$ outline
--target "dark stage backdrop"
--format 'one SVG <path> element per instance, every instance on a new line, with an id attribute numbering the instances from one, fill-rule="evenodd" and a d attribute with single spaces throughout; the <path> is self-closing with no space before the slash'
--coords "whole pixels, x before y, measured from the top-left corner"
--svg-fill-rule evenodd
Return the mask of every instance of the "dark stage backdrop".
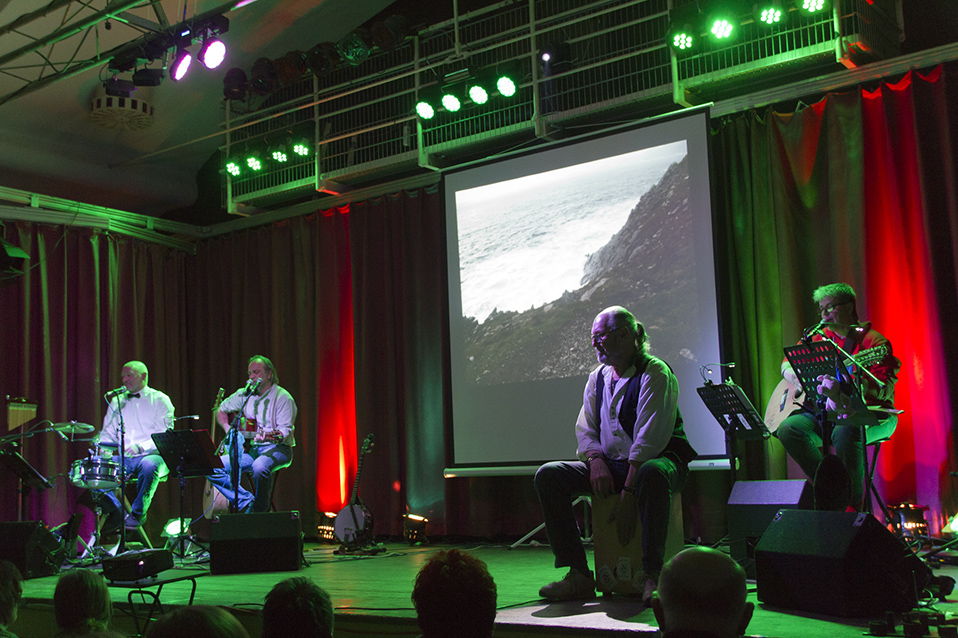
<path id="1" fill-rule="evenodd" d="M 316 511 L 337 511 L 348 496 L 355 470 L 357 441 L 374 432 L 377 441 L 364 466 L 361 495 L 374 514 L 377 534 L 397 534 L 405 511 L 429 516 L 428 534 L 493 536 L 523 534 L 541 521 L 529 476 L 444 480 L 447 378 L 441 199 L 435 189 L 419 189 L 199 242 L 196 257 L 95 230 L 6 223 L 7 237 L 29 252 L 31 272 L 0 287 L 0 394 L 38 398 L 41 418 L 99 423 L 103 413 L 102 392 L 118 384 L 119 366 L 128 359 L 141 358 L 149 364 L 151 385 L 170 393 L 179 414 L 201 413 L 206 424 L 217 387 L 233 390 L 244 381 L 246 359 L 254 353 L 269 356 L 300 408 L 294 462 L 279 478 L 278 507 L 303 511 L 308 532 Z M 907 500 L 929 507 L 928 518 L 935 528 L 957 509 L 952 481 L 954 412 L 949 397 L 958 387 L 958 371 L 947 354 L 958 352 L 953 325 L 958 312 L 955 257 L 958 252 L 958 98 L 954 66 L 834 96 L 792 113 L 748 113 L 713 123 L 713 183 L 719 293 L 728 359 L 740 362 L 734 377 L 762 408 L 776 382 L 783 348 L 818 319 L 809 295 L 817 285 L 845 279 L 860 292 L 859 312 L 892 340 L 903 365 L 896 403 L 906 412 L 892 441 L 883 447 L 878 481 L 888 502 Z M 83 450 L 48 434 L 26 442 L 25 456 L 46 474 L 64 473 Z M 73 508 L 78 490 L 60 483 L 56 489 L 28 497 L 26 518 L 61 524 Z M 153 530 L 176 506 L 176 486 L 168 482 L 159 489 L 150 524 Z M 0 469 L 0 515 L 8 521 L 17 515 L 13 479 Z M 200 486 L 190 485 L 193 514 Z"/>

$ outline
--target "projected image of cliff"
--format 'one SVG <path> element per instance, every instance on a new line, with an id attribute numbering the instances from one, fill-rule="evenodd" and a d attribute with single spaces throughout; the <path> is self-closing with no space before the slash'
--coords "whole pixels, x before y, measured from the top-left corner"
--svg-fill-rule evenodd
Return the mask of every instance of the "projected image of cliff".
<path id="1" fill-rule="evenodd" d="M 592 320 L 599 310 L 611 305 L 626 305 L 648 327 L 653 353 L 674 364 L 697 358 L 688 341 L 679 341 L 697 314 L 694 242 L 691 238 L 692 216 L 689 205 L 689 169 L 685 140 L 568 167 L 456 192 L 460 271 L 466 378 L 480 386 L 580 376 L 594 368 L 596 360 L 588 338 Z"/>

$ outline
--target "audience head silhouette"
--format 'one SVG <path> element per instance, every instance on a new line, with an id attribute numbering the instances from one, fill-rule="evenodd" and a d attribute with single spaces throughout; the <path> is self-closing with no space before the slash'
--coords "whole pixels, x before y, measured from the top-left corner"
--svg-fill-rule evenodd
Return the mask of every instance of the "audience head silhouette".
<path id="1" fill-rule="evenodd" d="M 54 594 L 54 609 L 57 624 L 60 630 L 60 636 L 83 636 L 108 629 L 112 615 L 112 605 L 110 595 L 105 581 L 101 574 L 87 569 L 75 569 L 61 574 L 57 583 Z"/>
<path id="2" fill-rule="evenodd" d="M 219 607 L 202 605 L 195 605 L 176 608 L 151 623 L 144 638 L 190 638 L 194 637 L 213 638 L 250 638 L 249 634 L 237 618 L 225 610 Z"/>
<path id="3" fill-rule="evenodd" d="M 755 606 L 746 602 L 746 578 L 744 570 L 729 556 L 720 551 L 705 547 L 693 547 L 678 553 L 664 567 L 660 575 L 657 594 L 653 601 L 653 611 L 664 638 L 683 635 L 707 636 L 717 638 L 736 638 L 744 633 Z"/>
<path id="4" fill-rule="evenodd" d="M 496 613 L 497 590 L 495 584 L 484 561 L 457 549 L 440 551 L 430 558 L 417 575 L 412 596 L 423 638 L 446 638 L 453 635 L 459 638 L 488 638 L 492 635 Z"/>
<path id="5" fill-rule="evenodd" d="M 18 608 L 22 593 L 22 576 L 17 567 L 11 562 L 7 560 L 0 560 L 0 632 L 16 621 Z"/>
<path id="6" fill-rule="evenodd" d="M 265 597 L 262 615 L 262 638 L 331 638 L 333 634 L 334 620 L 332 605 L 328 593 L 307 577 L 294 577 L 277 583 Z"/>

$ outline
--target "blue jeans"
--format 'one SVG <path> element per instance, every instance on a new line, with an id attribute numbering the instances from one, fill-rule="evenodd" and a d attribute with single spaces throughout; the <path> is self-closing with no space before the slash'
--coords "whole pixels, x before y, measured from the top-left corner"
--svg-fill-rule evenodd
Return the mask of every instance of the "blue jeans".
<path id="1" fill-rule="evenodd" d="M 569 567 L 584 571 L 590 571 L 572 505 L 574 497 L 592 494 L 589 467 L 582 461 L 569 462 L 558 461 L 548 463 L 540 467 L 535 476 L 535 485 L 539 498 L 550 544 L 554 554 L 556 568 Z M 647 461 L 638 468 L 635 488 L 642 536 L 641 540 L 643 553 L 642 566 L 646 573 L 657 574 L 663 566 L 668 527 L 671 515 L 672 495 L 681 491 L 688 479 L 689 470 L 687 465 L 668 456 Z M 629 462 L 606 460 L 612 474 L 616 491 L 621 491 L 629 468 Z"/>
<path id="2" fill-rule="evenodd" d="M 775 433 L 788 454 L 795 460 L 802 470 L 810 479 L 814 479 L 816 471 L 823 457 L 822 446 L 822 432 L 817 420 L 807 412 L 796 412 L 786 418 Z M 850 478 L 850 504 L 855 505 L 863 501 L 864 475 L 864 461 L 860 427 L 839 425 L 833 428 L 831 438 L 836 454 L 846 468 Z M 879 425 L 874 427 L 893 432 L 897 421 L 897 416 L 892 415 L 879 421 Z"/>
<path id="3" fill-rule="evenodd" d="M 124 457 L 124 463 L 128 477 L 135 476 L 138 482 L 137 496 L 131 505 L 131 513 L 138 520 L 142 520 L 148 511 L 153 497 L 160 481 L 168 477 L 169 471 L 161 456 L 157 454 Z M 101 492 L 113 506 L 114 511 L 121 511 L 121 502 L 113 490 Z M 114 456 L 113 461 L 119 464 L 119 456 Z M 110 510 L 109 504 L 104 503 L 104 510 Z"/>
<path id="4" fill-rule="evenodd" d="M 243 452 L 240 456 L 240 473 L 252 473 L 253 494 L 240 485 L 238 492 L 238 506 L 240 512 L 265 512 L 269 511 L 272 480 L 272 472 L 290 466 L 292 458 L 292 448 L 286 444 L 252 444 L 249 452 Z M 224 467 L 215 470 L 209 477 L 210 482 L 233 504 L 234 495 L 230 478 L 230 465 L 229 454 L 221 457 Z"/>

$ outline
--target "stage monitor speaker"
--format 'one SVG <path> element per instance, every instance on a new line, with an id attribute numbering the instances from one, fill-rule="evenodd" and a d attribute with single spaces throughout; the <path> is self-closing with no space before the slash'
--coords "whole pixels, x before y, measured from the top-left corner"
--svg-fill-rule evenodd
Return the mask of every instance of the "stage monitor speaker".
<path id="1" fill-rule="evenodd" d="M 63 562 L 66 550 L 62 541 L 43 525 L 43 521 L 30 521 L 28 522 L 0 522 L 0 559 L 8 560 L 17 566 L 24 579 L 49 576 L 58 573 Z"/>
<path id="2" fill-rule="evenodd" d="M 299 511 L 221 515 L 213 519 L 210 529 L 210 573 L 217 574 L 286 571 L 298 570 L 303 564 L 303 539 Z"/>
<path id="3" fill-rule="evenodd" d="M 738 481 L 733 484 L 727 507 L 730 554 L 733 559 L 744 568 L 749 579 L 755 579 L 754 551 L 756 545 L 777 513 L 782 509 L 812 509 L 814 498 L 810 483 L 805 480 L 769 480 L 767 481 Z"/>
<path id="4" fill-rule="evenodd" d="M 782 510 L 773 520 L 756 548 L 757 594 L 761 602 L 782 608 L 852 618 L 875 617 L 888 611 L 905 612 L 914 609 L 931 576 L 931 569 L 875 518 L 867 513 L 793 510 Z"/>
<path id="5" fill-rule="evenodd" d="M 135 581 L 152 577 L 164 571 L 174 568 L 172 551 L 165 549 L 144 549 L 125 552 L 113 557 L 104 558 L 102 562 L 102 572 L 104 577 L 111 581 Z"/>

